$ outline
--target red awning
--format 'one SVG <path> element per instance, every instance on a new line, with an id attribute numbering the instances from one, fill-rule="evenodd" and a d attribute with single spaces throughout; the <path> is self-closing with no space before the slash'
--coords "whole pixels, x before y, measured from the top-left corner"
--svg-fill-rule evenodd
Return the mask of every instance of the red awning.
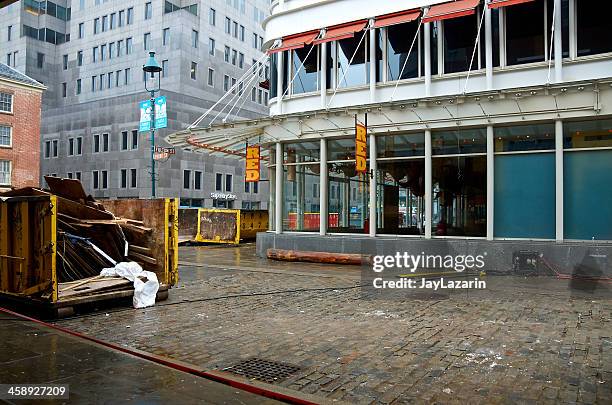
<path id="1" fill-rule="evenodd" d="M 533 0 L 491 0 L 489 4 L 488 5 L 489 8 L 493 9 L 503 7 L 520 4 L 535 1 Z"/>
<path id="2" fill-rule="evenodd" d="M 367 21 L 363 20 L 363 21 L 354 22 L 346 24 L 339 25 L 327 28 L 327 30 L 323 38 L 314 41 L 313 44 L 318 44 L 353 37 L 355 33 L 363 30 L 367 26 Z"/>
<path id="3" fill-rule="evenodd" d="M 417 19 L 421 13 L 421 9 L 417 10 L 409 10 L 396 13 L 389 14 L 377 17 L 376 18 L 374 26 L 375 28 L 379 28 L 393 25 L 398 24 L 411 22 Z"/>
<path id="4" fill-rule="evenodd" d="M 283 51 L 297 49 L 301 48 L 312 43 L 319 33 L 318 29 L 317 31 L 309 31 L 311 32 L 297 34 L 285 37 L 282 39 L 282 43 L 280 47 L 268 50 L 268 53 L 271 54 Z"/>
<path id="5" fill-rule="evenodd" d="M 471 15 L 475 13 L 475 9 L 481 1 L 479 0 L 458 0 L 451 2 L 445 3 L 432 6 L 424 17 L 422 22 L 431 22 Z"/>

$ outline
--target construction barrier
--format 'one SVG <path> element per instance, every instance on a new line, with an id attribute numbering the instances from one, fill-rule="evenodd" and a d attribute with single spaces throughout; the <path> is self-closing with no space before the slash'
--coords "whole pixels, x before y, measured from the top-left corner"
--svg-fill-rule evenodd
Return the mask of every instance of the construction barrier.
<path id="1" fill-rule="evenodd" d="M 257 232 L 265 232 L 268 228 L 268 210 L 250 210 L 216 209 L 200 208 L 198 211 L 198 227 L 195 241 L 199 242 L 237 244 L 242 240 L 255 239 Z"/>

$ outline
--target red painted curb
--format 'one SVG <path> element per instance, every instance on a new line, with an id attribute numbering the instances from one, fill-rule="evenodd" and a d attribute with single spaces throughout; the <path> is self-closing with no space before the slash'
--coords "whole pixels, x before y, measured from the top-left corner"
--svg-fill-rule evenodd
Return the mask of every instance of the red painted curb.
<path id="1" fill-rule="evenodd" d="M 317 405 L 317 403 L 249 384 L 196 369 L 183 364 L 175 363 L 168 359 L 164 359 L 156 356 L 137 351 L 92 337 L 55 325 L 0 307 L 0 311 L 17 317 L 32 322 L 60 331 L 79 338 L 84 339 L 109 348 L 125 353 L 184 372 L 201 377 L 233 387 L 248 392 L 258 395 L 292 404 L 303 405 Z"/>

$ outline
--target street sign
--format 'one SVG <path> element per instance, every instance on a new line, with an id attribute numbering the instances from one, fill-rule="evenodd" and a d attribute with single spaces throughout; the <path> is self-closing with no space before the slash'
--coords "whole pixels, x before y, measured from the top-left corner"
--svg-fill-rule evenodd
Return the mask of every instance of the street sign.
<path id="1" fill-rule="evenodd" d="M 166 96 L 160 96 L 155 99 L 155 128 L 158 129 L 167 127 L 167 121 L 166 100 Z"/>
<path id="2" fill-rule="evenodd" d="M 165 96 L 160 96 L 155 99 L 155 129 L 167 128 L 167 121 L 166 98 Z M 140 118 L 139 131 L 142 132 L 151 131 L 151 100 L 146 100 L 139 103 L 140 109 Z"/>

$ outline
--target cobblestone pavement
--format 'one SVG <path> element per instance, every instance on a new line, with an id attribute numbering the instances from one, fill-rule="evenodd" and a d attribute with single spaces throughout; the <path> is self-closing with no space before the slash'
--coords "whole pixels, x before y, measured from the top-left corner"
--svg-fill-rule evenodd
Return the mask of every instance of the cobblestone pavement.
<path id="1" fill-rule="evenodd" d="M 315 395 L 323 401 L 345 401 L 351 403 L 575 403 L 612 403 L 612 303 L 609 284 L 590 285 L 585 289 L 562 280 L 509 277 L 488 277 L 488 290 L 413 296 L 403 300 L 364 299 L 359 288 L 360 278 L 359 268 L 289 263 L 271 263 L 254 257 L 254 245 L 238 248 L 188 247 L 181 249 L 180 284 L 170 291 L 170 300 L 144 310 L 125 309 L 60 321 L 61 325 L 107 340 L 212 369 L 224 369 L 243 359 L 255 357 L 298 365 L 302 371 L 277 384 L 290 389 Z"/>

